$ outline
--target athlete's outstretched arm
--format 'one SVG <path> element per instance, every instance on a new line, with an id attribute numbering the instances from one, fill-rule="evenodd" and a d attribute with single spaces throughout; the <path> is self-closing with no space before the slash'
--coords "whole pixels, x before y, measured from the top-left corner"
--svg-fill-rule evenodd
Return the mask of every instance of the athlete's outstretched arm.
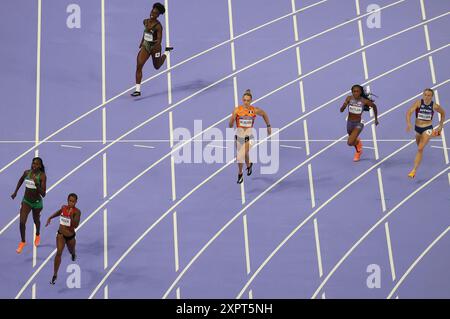
<path id="1" fill-rule="evenodd" d="M 229 121 L 229 128 L 233 128 L 234 127 L 234 123 L 236 118 L 236 109 L 234 110 L 233 111 Z"/>
<path id="2" fill-rule="evenodd" d="M 13 199 L 17 196 L 17 193 L 24 181 L 27 174 L 28 174 L 28 170 L 27 172 L 26 170 L 20 178 L 17 184 L 16 188 L 14 192 L 11 196 L 12 200 Z"/>
<path id="3" fill-rule="evenodd" d="M 439 113 L 440 113 L 441 116 L 438 129 L 439 133 L 440 133 L 443 127 L 445 119 L 445 111 L 439 104 L 435 104 L 435 105 L 434 109 Z"/>
<path id="4" fill-rule="evenodd" d="M 343 111 L 344 113 L 344 111 L 348 105 L 350 101 L 351 97 L 352 96 L 347 96 L 347 97 L 340 109 L 341 114 Z"/>
<path id="5" fill-rule="evenodd" d="M 268 135 L 271 135 L 271 127 L 268 115 L 267 114 L 264 110 L 255 107 L 255 110 L 256 114 L 262 116 L 266 124 L 267 128 Z"/>
<path id="6" fill-rule="evenodd" d="M 416 101 L 408 110 L 406 113 L 407 131 L 408 132 L 410 131 L 412 127 L 411 122 L 411 116 L 420 105 L 419 106 L 420 101 Z"/>
<path id="7" fill-rule="evenodd" d="M 61 208 L 60 210 L 59 210 L 50 216 L 47 221 L 46 226 L 47 227 L 50 223 L 52 219 L 60 215 L 62 210 Z"/>

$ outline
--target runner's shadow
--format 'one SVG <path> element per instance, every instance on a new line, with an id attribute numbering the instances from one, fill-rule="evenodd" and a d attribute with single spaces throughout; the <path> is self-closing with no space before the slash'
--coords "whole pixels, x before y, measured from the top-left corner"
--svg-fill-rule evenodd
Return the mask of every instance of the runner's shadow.
<path id="1" fill-rule="evenodd" d="M 172 88 L 172 93 L 192 92 L 197 91 L 210 85 L 215 82 L 210 82 L 198 79 L 193 81 L 177 85 Z M 167 89 L 165 90 L 140 97 L 135 99 L 135 101 L 139 101 L 160 96 L 165 96 L 169 93 Z M 210 91 L 225 87 L 230 85 L 225 82 L 216 85 L 208 90 Z"/>

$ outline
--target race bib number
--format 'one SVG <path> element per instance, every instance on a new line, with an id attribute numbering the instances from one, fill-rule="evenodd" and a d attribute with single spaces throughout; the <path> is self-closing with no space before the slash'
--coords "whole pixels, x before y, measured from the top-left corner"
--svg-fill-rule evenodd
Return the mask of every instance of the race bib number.
<path id="1" fill-rule="evenodd" d="M 252 127 L 253 121 L 254 120 L 248 119 L 239 119 L 239 125 L 242 127 L 247 127 L 245 128 Z"/>
<path id="2" fill-rule="evenodd" d="M 418 114 L 418 119 L 426 121 L 430 121 L 432 118 L 431 114 L 421 113 Z"/>
<path id="3" fill-rule="evenodd" d="M 145 32 L 144 35 L 144 40 L 149 42 L 153 42 L 153 35 L 150 33 Z"/>
<path id="4" fill-rule="evenodd" d="M 70 227 L 71 223 L 71 221 L 70 217 L 60 216 L 60 224 L 64 226 Z"/>
<path id="5" fill-rule="evenodd" d="M 349 112 L 353 114 L 362 114 L 363 110 L 364 109 L 360 106 L 354 105 L 349 105 Z"/>

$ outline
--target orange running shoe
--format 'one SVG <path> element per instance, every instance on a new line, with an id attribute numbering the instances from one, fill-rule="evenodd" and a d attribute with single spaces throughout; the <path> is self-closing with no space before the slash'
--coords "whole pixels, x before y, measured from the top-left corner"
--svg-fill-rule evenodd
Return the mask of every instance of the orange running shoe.
<path id="1" fill-rule="evenodd" d="M 356 144 L 357 152 L 362 153 L 363 147 L 363 145 L 361 139 L 359 139 L 357 146 Z"/>
<path id="2" fill-rule="evenodd" d="M 414 169 L 408 174 L 408 177 L 412 179 L 415 178 L 416 172 Z"/>
<path id="3" fill-rule="evenodd" d="M 26 242 L 20 242 L 16 251 L 19 255 L 20 254 L 25 246 L 26 244 Z"/>
<path id="4" fill-rule="evenodd" d="M 355 152 L 355 154 L 353 160 L 355 162 L 359 161 L 361 156 L 361 152 Z"/>
<path id="5" fill-rule="evenodd" d="M 36 235 L 34 243 L 37 248 L 40 244 L 40 235 Z"/>

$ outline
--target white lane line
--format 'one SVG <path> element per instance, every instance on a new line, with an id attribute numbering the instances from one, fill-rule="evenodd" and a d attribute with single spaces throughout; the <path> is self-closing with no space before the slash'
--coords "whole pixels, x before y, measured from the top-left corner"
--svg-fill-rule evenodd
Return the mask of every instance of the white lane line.
<path id="1" fill-rule="evenodd" d="M 219 148 L 223 149 L 227 149 L 228 148 L 220 145 L 208 144 L 204 146 L 206 147 Z"/>
<path id="2" fill-rule="evenodd" d="M 177 215 L 176 211 L 174 211 L 173 216 L 173 226 L 174 244 L 174 250 L 175 268 L 175 272 L 178 272 L 179 270 L 179 259 L 178 240 L 178 232 L 177 219 Z"/>
<path id="3" fill-rule="evenodd" d="M 315 218 L 313 222 L 314 226 L 314 230 L 316 246 L 316 250 L 318 263 L 319 275 L 320 279 L 323 275 L 323 272 L 322 261 L 320 245 L 319 233 L 317 219 Z"/>
<path id="4" fill-rule="evenodd" d="M 93 108 L 54 132 L 42 140 L 41 140 L 39 144 L 32 147 L 24 152 L 6 165 L 0 169 L 0 174 L 6 169 L 25 156 L 30 152 L 36 148 L 43 142 L 47 141 L 53 137 L 92 113 L 96 111 L 111 102 L 122 96 L 135 88 L 133 86 L 111 98 L 107 101 Z M 171 67 L 171 69 L 167 69 L 143 81 L 142 84 L 144 84 L 159 76 L 184 64 L 192 60 L 226 44 L 230 42 L 230 39 L 223 42 L 186 59 Z M 237 39 L 260 29 L 267 26 L 291 16 L 292 16 L 292 13 L 270 21 L 266 23 L 241 34 L 234 38 Z M 329 0 L 323 0 L 298 10 L 298 12 L 301 12 L 319 5 L 328 1 Z M 380 9 L 381 10 L 393 5 L 395 5 L 402 2 L 406 0 L 400 0 L 398 2 Z"/>
<path id="5" fill-rule="evenodd" d="M 308 132 L 307 119 L 303 120 L 304 134 L 305 138 L 304 142 L 305 140 L 306 155 L 309 156 L 310 154 L 309 136 Z"/>
<path id="6" fill-rule="evenodd" d="M 35 282 L 32 286 L 32 294 L 31 299 L 34 299 L 32 300 L 36 299 L 36 284 Z"/>
<path id="7" fill-rule="evenodd" d="M 449 159 L 448 152 L 449 148 L 447 146 L 446 140 L 445 129 L 443 128 L 441 132 L 442 149 L 443 149 L 444 153 L 444 158 L 446 165 L 449 165 Z M 437 102 L 440 106 L 439 90 L 435 90 L 435 96 L 436 104 Z M 440 122 L 441 119 L 441 116 L 439 112 L 438 114 L 438 118 Z"/>
<path id="8" fill-rule="evenodd" d="M 280 147 L 288 148 L 297 149 L 302 149 L 302 147 L 288 145 L 280 144 Z"/>
<path id="9" fill-rule="evenodd" d="M 107 189 L 107 155 L 105 152 L 102 157 L 102 167 L 103 185 L 103 198 L 106 198 L 108 194 Z"/>
<path id="10" fill-rule="evenodd" d="M 109 299 L 109 288 L 107 284 L 104 289 L 104 299 Z"/>
<path id="11" fill-rule="evenodd" d="M 375 147 L 363 146 L 364 149 L 370 149 L 375 150 Z"/>
<path id="12" fill-rule="evenodd" d="M 335 140 L 329 139 L 273 139 L 273 141 L 280 142 L 305 142 L 307 141 L 311 143 L 316 142 L 330 142 Z M 170 139 L 160 139 L 156 140 L 122 140 L 117 143 L 166 143 L 170 142 Z M 63 141 L 49 141 L 45 143 L 98 143 L 103 144 L 102 140 L 65 140 Z M 377 139 L 377 142 L 405 142 L 410 141 L 407 139 Z M 202 139 L 202 143 L 213 142 L 223 142 L 221 143 L 230 142 L 234 142 L 234 139 L 228 140 L 215 139 L 213 140 Z M 7 144 L 34 143 L 34 141 L 20 141 L 0 141 L 0 144 Z M 373 142 L 373 139 L 361 139 L 362 142 Z M 441 142 L 441 139 L 434 139 L 429 142 L 434 143 Z M 186 140 L 172 140 L 178 143 Z M 111 142 L 107 140 L 106 143 Z M 259 141 L 255 139 L 255 142 Z M 346 142 L 345 140 L 340 142 Z"/>
<path id="13" fill-rule="evenodd" d="M 311 214 L 290 233 L 263 262 L 254 273 L 250 279 L 242 289 L 237 298 L 241 298 L 242 294 L 253 281 L 260 272 L 274 256 L 286 243 L 288 241 L 313 217 L 324 207 L 338 196 L 353 184 L 366 175 L 375 168 L 407 147 L 416 141 L 412 140 L 395 151 L 354 179 L 336 193 Z M 394 107 L 397 108 L 413 100 L 422 94 L 419 94 Z M 273 185 L 267 189 L 256 198 L 249 205 L 261 197 L 272 188 Z M 327 276 L 327 277 L 323 283 L 317 290 L 314 296 L 314 298 L 332 274 Z M 201 252 L 207 248 L 211 244 L 213 240 L 212 240 L 202 248 Z M 227 228 L 228 223 L 216 234 L 217 238 L 221 231 Z M 186 267 L 190 266 L 197 257 L 197 254 L 190 263 Z M 381 117 L 391 111 L 387 111 L 379 116 Z M 388 214 L 380 220 L 380 222 L 387 218 Z M 340 266 L 338 265 L 331 271 L 333 272 Z M 278 181 L 280 181 L 287 176 L 285 175 Z M 289 174 L 299 167 L 295 168 Z M 344 135 L 341 139 L 346 137 Z M 344 259 L 339 262 L 342 263 Z M 445 123 L 449 122 L 449 119 Z M 173 289 L 173 285 L 172 287 L 169 289 Z"/>
<path id="14" fill-rule="evenodd" d="M 421 11 L 422 15 L 422 20 L 426 20 L 426 13 L 424 4 L 424 0 L 420 0 Z"/>
<path id="15" fill-rule="evenodd" d="M 179 286 L 176 290 L 176 299 L 181 299 L 180 289 Z"/>
<path id="16" fill-rule="evenodd" d="M 105 46 L 105 5 L 104 1 L 106 0 L 101 0 L 101 51 L 102 79 L 102 103 L 105 103 L 106 99 L 106 70 L 105 55 L 106 57 L 105 51 L 106 53 Z"/>
<path id="17" fill-rule="evenodd" d="M 314 299 L 331 277 L 347 258 L 371 233 L 401 206 L 415 195 L 420 191 L 430 184 L 435 180 L 447 172 L 450 168 L 450 167 L 447 167 L 434 176 L 406 197 L 373 225 L 349 250 L 346 253 L 332 269 L 319 286 L 315 292 L 312 297 Z M 415 143 L 415 140 L 410 143 L 411 144 Z"/>
<path id="18" fill-rule="evenodd" d="M 377 171 L 378 180 L 380 195 L 382 207 L 382 212 L 384 213 L 386 210 L 386 206 L 384 190 L 383 183 L 382 179 L 381 168 L 378 168 Z"/>
<path id="19" fill-rule="evenodd" d="M 394 261 L 393 256 L 392 246 L 391 242 L 390 231 L 388 222 L 385 222 L 385 227 L 386 239 L 388 248 L 389 260 L 391 271 L 392 282 L 396 280 L 396 274 Z"/>
<path id="20" fill-rule="evenodd" d="M 136 144 L 132 146 L 135 146 L 133 147 L 142 148 L 153 149 L 156 147 L 152 146 L 144 145 Z"/>
<path id="21" fill-rule="evenodd" d="M 251 290 L 249 290 L 249 299 L 254 299 L 253 295 L 253 291 Z"/>
<path id="22" fill-rule="evenodd" d="M 104 257 L 104 270 L 108 268 L 108 226 L 107 222 L 108 218 L 107 210 L 106 207 L 103 211 L 103 235 Z"/>
<path id="23" fill-rule="evenodd" d="M 81 146 L 77 146 L 69 145 L 62 144 L 61 147 L 66 148 L 70 148 L 79 149 L 83 148 Z"/>
<path id="24" fill-rule="evenodd" d="M 399 286 L 403 283 L 406 278 L 430 250 L 445 236 L 450 229 L 450 225 L 419 255 L 400 279 L 391 291 L 387 297 L 387 299 L 391 299 L 394 293 L 398 290 Z"/>
<path id="25" fill-rule="evenodd" d="M 431 148 L 444 149 L 449 150 L 450 148 L 445 148 L 441 146 L 431 146 Z"/>
<path id="26" fill-rule="evenodd" d="M 308 164 L 308 176 L 310 189 L 311 203 L 312 208 L 315 208 L 316 204 L 315 197 L 315 193 L 313 181 L 312 166 L 311 164 Z"/>
<path id="27" fill-rule="evenodd" d="M 371 125 L 372 131 L 373 142 L 374 148 L 373 146 L 375 157 L 376 161 L 377 160 L 379 159 L 379 155 L 378 142 L 376 132 L 376 128 L 375 124 L 373 124 Z"/>
<path id="28" fill-rule="evenodd" d="M 322 298 L 322 299 L 326 299 L 325 291 L 324 293 L 323 291 Z"/>
<path id="29" fill-rule="evenodd" d="M 41 41 L 42 19 L 42 0 L 38 0 L 37 24 L 37 38 L 36 61 L 36 93 L 35 128 L 35 157 L 39 157 L 39 151 L 36 147 L 39 146 L 40 126 L 40 79 L 41 73 L 40 75 L 41 63 Z M 33 255 L 33 260 L 35 257 Z"/>
<path id="30" fill-rule="evenodd" d="M 249 248 L 248 230 L 247 223 L 247 215 L 243 215 L 244 234 L 245 253 L 246 255 L 246 264 L 247 274 L 248 276 L 251 272 L 251 266 Z"/>

